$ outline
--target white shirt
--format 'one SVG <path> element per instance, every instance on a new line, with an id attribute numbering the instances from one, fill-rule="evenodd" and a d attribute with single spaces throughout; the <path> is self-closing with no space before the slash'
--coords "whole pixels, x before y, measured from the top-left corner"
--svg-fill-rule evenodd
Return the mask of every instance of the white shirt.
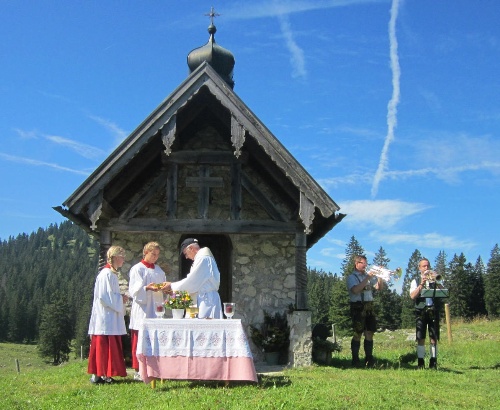
<path id="1" fill-rule="evenodd" d="M 129 329 L 138 330 L 141 321 L 146 318 L 155 318 L 155 302 L 163 302 L 163 292 L 146 291 L 145 287 L 151 283 L 162 283 L 166 281 L 166 277 L 165 273 L 158 265 L 154 264 L 154 269 L 147 268 L 141 261 L 131 268 L 130 273 L 129 292 L 133 300 L 131 309 Z"/>
<path id="2" fill-rule="evenodd" d="M 94 296 L 91 316 L 88 331 L 89 335 L 121 335 L 126 334 L 126 330 L 124 318 L 124 306 L 122 296 L 120 292 L 118 276 L 112 272 L 110 268 L 103 268 L 97 277 L 94 288 Z"/>

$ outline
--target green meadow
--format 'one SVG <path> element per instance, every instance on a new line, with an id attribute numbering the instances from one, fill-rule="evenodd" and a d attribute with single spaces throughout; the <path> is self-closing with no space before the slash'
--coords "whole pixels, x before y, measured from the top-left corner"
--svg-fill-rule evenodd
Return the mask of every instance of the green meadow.
<path id="1" fill-rule="evenodd" d="M 349 338 L 339 340 L 345 348 L 339 353 L 334 353 L 331 365 L 282 370 L 276 373 L 259 373 L 259 384 L 233 383 L 227 387 L 222 383 L 211 382 L 171 381 L 158 382 L 155 389 L 141 382 L 133 382 L 132 377 L 118 378 L 112 385 L 91 385 L 86 371 L 87 361 L 75 357 L 61 366 L 49 366 L 38 357 L 35 345 L 25 345 L 0 343 L 0 386 L 2 409 L 209 409 L 452 409 L 487 409 L 500 408 L 500 321 L 477 320 L 469 323 L 452 323 L 452 340 L 448 339 L 446 327 L 442 326 L 437 370 L 417 370 L 413 329 L 375 334 L 376 367 L 371 369 L 350 368 Z"/>

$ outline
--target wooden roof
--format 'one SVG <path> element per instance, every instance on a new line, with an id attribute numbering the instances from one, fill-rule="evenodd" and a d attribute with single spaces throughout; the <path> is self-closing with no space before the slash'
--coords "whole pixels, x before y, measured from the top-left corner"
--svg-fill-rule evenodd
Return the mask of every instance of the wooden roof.
<path id="1" fill-rule="evenodd" d="M 257 198 L 276 222 L 269 225 L 275 231 L 296 229 L 298 221 L 306 233 L 308 249 L 339 222 L 345 215 L 338 213 L 339 207 L 288 151 L 221 78 L 206 61 L 188 76 L 115 150 L 64 202 L 62 207 L 54 207 L 57 211 L 90 232 L 99 233 L 99 220 L 131 220 L 135 210 L 144 205 L 148 196 L 145 192 L 153 192 L 165 184 L 161 171 L 169 161 L 181 161 L 185 153 L 179 152 L 179 134 L 189 138 L 204 124 L 209 124 L 220 132 L 230 136 L 234 151 L 229 157 L 220 152 L 191 152 L 191 161 L 237 161 L 243 158 L 255 172 L 263 177 L 296 214 L 295 224 L 281 220 L 277 214 L 273 216 L 272 204 L 266 203 L 266 198 Z M 186 231 L 179 220 L 166 220 L 147 225 L 143 230 Z M 212 222 L 211 229 L 217 224 L 219 232 L 235 232 L 233 228 L 219 222 Z M 251 232 L 243 221 L 238 221 L 238 232 Z M 126 230 L 131 228 L 114 223 L 114 229 Z M 206 221 L 196 229 L 202 230 L 210 225 L 210 221 Z M 129 200 L 131 195 L 137 195 L 136 199 Z M 253 190 L 247 184 L 246 189 Z"/>

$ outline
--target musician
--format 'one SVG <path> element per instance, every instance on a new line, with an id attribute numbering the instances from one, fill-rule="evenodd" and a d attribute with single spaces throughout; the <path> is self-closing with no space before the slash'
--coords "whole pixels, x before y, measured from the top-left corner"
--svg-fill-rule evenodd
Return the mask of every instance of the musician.
<path id="1" fill-rule="evenodd" d="M 416 330 L 418 368 L 421 369 L 425 368 L 425 342 L 427 329 L 429 333 L 430 345 L 430 355 L 429 368 L 433 369 L 437 369 L 437 341 L 439 340 L 440 332 L 439 326 L 440 320 L 439 315 L 440 307 L 438 303 L 439 299 L 420 297 L 422 289 L 441 289 L 444 287 L 438 282 L 439 276 L 433 271 L 431 271 L 430 262 L 424 258 L 419 263 L 420 277 L 411 281 L 410 294 L 411 299 L 415 301 Z"/>
<path id="2" fill-rule="evenodd" d="M 383 280 L 375 276 L 374 272 L 366 272 L 367 260 L 365 256 L 357 254 L 354 258 L 355 267 L 353 273 L 348 276 L 347 281 L 347 287 L 349 292 L 350 302 L 350 308 L 353 330 L 353 336 L 351 341 L 352 363 L 353 366 L 359 366 L 360 362 L 359 355 L 362 334 L 364 335 L 365 366 L 372 367 L 375 363 L 373 356 L 373 336 L 376 329 L 376 318 L 373 306 L 373 289 L 379 290 L 383 288 L 384 284 Z"/>

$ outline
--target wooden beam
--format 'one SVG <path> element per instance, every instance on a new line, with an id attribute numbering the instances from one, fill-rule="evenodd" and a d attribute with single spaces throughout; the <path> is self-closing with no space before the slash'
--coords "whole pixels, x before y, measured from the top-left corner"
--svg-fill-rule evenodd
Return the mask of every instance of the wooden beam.
<path id="1" fill-rule="evenodd" d="M 203 163 L 215 165 L 228 165 L 236 162 L 245 163 L 248 161 L 248 153 L 243 152 L 238 159 L 232 152 L 226 151 L 177 151 L 171 153 L 166 160 L 167 163 L 185 164 L 203 164 Z"/>
<path id="2" fill-rule="evenodd" d="M 230 208 L 231 220 L 240 220 L 241 216 L 242 202 L 242 181 L 241 163 L 233 163 L 231 166 L 231 191 Z"/>
<path id="3" fill-rule="evenodd" d="M 282 222 L 263 220 L 230 221 L 226 220 L 162 220 L 153 218 L 149 219 L 145 218 L 136 218 L 129 221 L 124 221 L 120 219 L 112 219 L 108 221 L 106 228 L 112 231 L 129 232 L 173 232 L 177 233 L 192 232 L 212 234 L 278 234 L 282 233 L 289 234 L 295 234 L 300 227 L 294 222 Z"/>
<path id="4" fill-rule="evenodd" d="M 211 188 L 220 188 L 224 186 L 222 177 L 210 177 L 210 168 L 208 164 L 200 165 L 199 177 L 187 177 L 185 186 L 189 188 L 198 188 L 198 218 L 204 219 L 208 219 L 208 215 L 209 205 L 211 201 Z"/>
<path id="5" fill-rule="evenodd" d="M 288 220 L 285 215 L 280 212 L 269 199 L 249 178 L 245 173 L 242 173 L 241 182 L 242 185 L 249 193 L 264 209 L 270 217 L 274 220 L 284 222 Z"/>
<path id="6" fill-rule="evenodd" d="M 177 193 L 178 169 L 178 165 L 173 163 L 167 164 L 167 173 L 166 196 L 167 200 L 166 207 L 166 215 L 167 219 L 175 219 L 177 211 Z"/>
<path id="7" fill-rule="evenodd" d="M 125 220 L 133 218 L 137 214 L 158 192 L 161 189 L 165 186 L 167 177 L 165 172 L 160 172 L 154 180 L 150 184 L 144 185 L 142 189 L 136 194 L 131 202 L 127 208 L 121 213 L 120 218 Z"/>

